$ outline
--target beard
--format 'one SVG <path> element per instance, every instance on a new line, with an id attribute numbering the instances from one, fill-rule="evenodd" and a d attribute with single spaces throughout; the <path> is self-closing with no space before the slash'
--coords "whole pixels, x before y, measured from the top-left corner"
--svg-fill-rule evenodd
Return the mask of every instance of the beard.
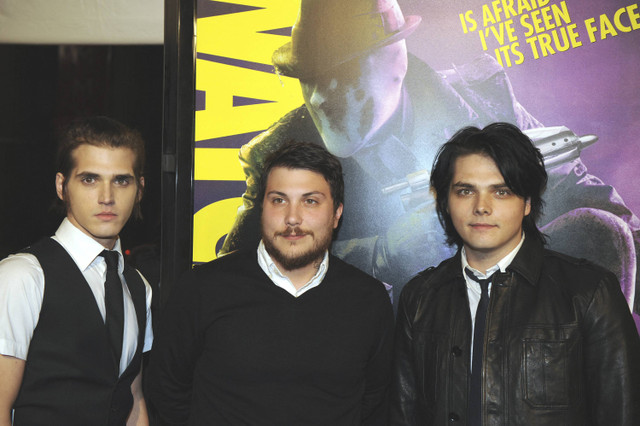
<path id="1" fill-rule="evenodd" d="M 316 235 L 310 231 L 305 231 L 298 227 L 289 227 L 286 231 L 276 233 L 270 238 L 263 234 L 262 239 L 266 250 L 273 260 L 279 263 L 285 270 L 290 271 L 300 269 L 316 262 L 320 262 L 324 256 L 325 252 L 329 249 L 332 241 L 332 230 L 314 240 L 312 247 L 305 251 L 297 253 L 291 254 L 285 252 L 276 247 L 273 241 L 280 236 L 285 237 L 294 233 L 297 235 L 310 235 L 312 238 Z"/>

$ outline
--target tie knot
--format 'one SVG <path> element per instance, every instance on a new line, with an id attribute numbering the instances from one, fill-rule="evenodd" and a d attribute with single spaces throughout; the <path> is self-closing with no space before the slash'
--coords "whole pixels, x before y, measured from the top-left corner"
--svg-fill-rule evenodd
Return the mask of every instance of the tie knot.
<path id="1" fill-rule="evenodd" d="M 109 250 L 103 250 L 100 254 L 105 260 L 107 266 L 107 270 L 116 270 L 117 272 L 118 266 L 118 252 Z"/>
<path id="2" fill-rule="evenodd" d="M 488 290 L 488 286 L 492 279 L 494 274 L 492 274 L 485 279 L 478 278 L 470 269 L 466 268 L 465 267 L 465 272 L 468 277 L 479 284 L 480 285 L 483 292 L 489 291 Z"/>

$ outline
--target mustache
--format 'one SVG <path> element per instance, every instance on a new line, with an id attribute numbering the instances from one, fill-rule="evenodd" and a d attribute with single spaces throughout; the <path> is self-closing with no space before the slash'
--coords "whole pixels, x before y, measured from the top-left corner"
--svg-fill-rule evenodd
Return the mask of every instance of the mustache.
<path id="1" fill-rule="evenodd" d="M 295 236 L 300 236 L 309 235 L 313 236 L 313 232 L 308 230 L 305 230 L 298 226 L 294 226 L 296 227 L 287 227 L 286 231 L 278 232 L 274 235 L 279 236 L 286 237 L 294 235 Z"/>

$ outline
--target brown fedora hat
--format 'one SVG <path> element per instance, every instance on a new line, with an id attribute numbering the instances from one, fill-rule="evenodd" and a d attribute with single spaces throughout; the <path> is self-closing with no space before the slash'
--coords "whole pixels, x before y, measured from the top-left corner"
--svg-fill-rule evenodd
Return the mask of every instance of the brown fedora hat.
<path id="1" fill-rule="evenodd" d="M 319 74 L 370 51 L 405 38 L 417 27 L 421 20 L 420 16 L 409 16 L 405 19 L 396 0 L 302 0 L 299 15 L 293 27 L 291 41 L 275 51 L 272 57 L 273 63 L 279 73 L 290 77 L 307 78 Z"/>

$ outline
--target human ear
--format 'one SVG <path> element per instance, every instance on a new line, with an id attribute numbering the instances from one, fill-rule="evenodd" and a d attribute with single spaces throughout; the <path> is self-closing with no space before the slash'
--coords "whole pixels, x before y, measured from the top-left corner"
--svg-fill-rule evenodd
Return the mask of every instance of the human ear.
<path id="1" fill-rule="evenodd" d="M 525 205 L 524 216 L 526 216 L 530 214 L 531 210 L 531 198 L 529 197 L 525 199 Z"/>
<path id="2" fill-rule="evenodd" d="M 343 211 L 343 204 L 341 203 L 337 208 L 334 215 L 334 223 L 333 228 L 336 229 L 339 223 L 339 221 Z"/>
<path id="3" fill-rule="evenodd" d="M 141 176 L 138 180 L 137 197 L 137 201 L 140 202 L 142 198 L 144 190 L 145 182 L 145 180 L 143 176 Z"/>
<path id="4" fill-rule="evenodd" d="M 59 172 L 58 172 L 55 179 L 56 191 L 57 195 L 60 200 L 64 201 L 64 188 L 65 178 L 63 174 Z"/>

